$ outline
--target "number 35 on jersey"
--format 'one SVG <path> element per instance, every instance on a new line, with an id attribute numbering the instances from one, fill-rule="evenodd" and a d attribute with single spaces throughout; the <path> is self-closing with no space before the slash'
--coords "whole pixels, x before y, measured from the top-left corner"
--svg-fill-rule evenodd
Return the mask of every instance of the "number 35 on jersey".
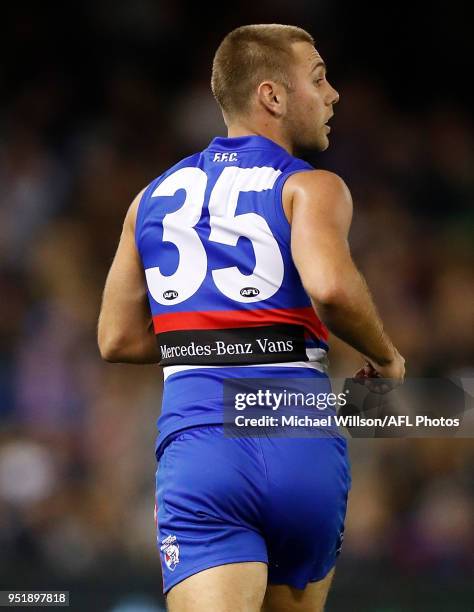
<path id="1" fill-rule="evenodd" d="M 272 189 L 281 171 L 268 166 L 247 168 L 232 166 L 223 169 L 210 193 L 208 205 L 210 232 L 207 240 L 202 241 L 195 228 L 202 216 L 208 180 L 206 173 L 198 167 L 184 167 L 165 178 L 152 193 L 152 198 L 174 195 L 178 190 L 185 190 L 184 204 L 177 210 L 166 214 L 163 219 L 163 242 L 172 242 L 178 250 L 179 258 L 176 270 L 170 275 L 164 275 L 158 266 L 145 269 L 148 290 L 155 301 L 163 305 L 173 305 L 186 301 L 198 291 L 204 281 L 208 271 L 208 258 L 205 247 L 208 241 L 238 248 L 237 243 L 242 236 L 251 242 L 255 259 L 254 271 L 249 275 L 243 274 L 236 265 L 212 269 L 211 273 L 216 289 L 229 298 L 240 303 L 263 301 L 275 294 L 281 286 L 284 275 L 283 259 L 277 242 L 266 220 L 255 212 L 236 214 L 239 197 L 242 192 L 257 192 Z"/>

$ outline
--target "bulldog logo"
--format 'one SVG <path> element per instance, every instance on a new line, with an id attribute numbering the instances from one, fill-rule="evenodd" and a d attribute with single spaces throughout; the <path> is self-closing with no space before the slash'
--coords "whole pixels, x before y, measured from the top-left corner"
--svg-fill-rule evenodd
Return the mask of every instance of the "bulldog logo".
<path id="1" fill-rule="evenodd" d="M 179 562 L 179 545 L 177 542 L 177 538 L 173 535 L 169 535 L 163 540 L 160 549 L 163 553 L 164 560 L 167 566 L 170 571 L 174 571 L 176 567 Z"/>

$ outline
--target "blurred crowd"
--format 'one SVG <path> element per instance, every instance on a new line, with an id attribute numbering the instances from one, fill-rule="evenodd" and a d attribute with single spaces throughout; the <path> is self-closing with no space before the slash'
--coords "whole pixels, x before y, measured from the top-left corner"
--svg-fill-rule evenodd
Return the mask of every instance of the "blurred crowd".
<path id="1" fill-rule="evenodd" d="M 225 135 L 225 127 L 209 90 L 209 67 L 198 54 L 191 69 L 177 77 L 141 69 L 128 32 L 130 55 L 108 69 L 104 60 L 94 74 L 101 84 L 85 94 L 85 109 L 78 113 L 80 89 L 89 87 L 83 67 L 78 86 L 71 87 L 73 76 L 50 60 L 45 70 L 16 84 L 0 113 L 0 513 L 0 572 L 40 564 L 67 578 L 90 574 L 124 560 L 159 574 L 153 522 L 155 422 L 160 410 L 161 374 L 157 366 L 107 365 L 100 360 L 95 337 L 102 287 L 116 247 L 126 209 L 139 190 L 180 158 L 204 147 L 215 135 Z M 409 377 L 453 376 L 473 378 L 473 280 L 474 124 L 465 107 L 444 103 L 420 112 L 400 108 L 380 85 L 355 72 L 334 84 L 342 96 L 332 123 L 331 146 L 326 153 L 307 156 L 314 165 L 335 171 L 345 179 L 354 197 L 354 220 L 350 238 L 354 258 L 366 277 L 388 329 L 406 360 Z M 470 440 L 446 440 L 356 440 L 352 445 L 353 479 L 342 562 L 347 575 L 355 574 L 359 563 L 381 561 L 403 573 L 453 581 L 473 571 L 473 446 Z M 346 377 L 361 365 L 357 355 L 335 339 L 330 355 L 332 375 Z M 134 24 L 143 40 L 149 24 L 136 13 Z M 159 23 L 163 34 L 173 17 L 171 7 Z M 24 19 L 22 35 L 28 41 L 31 25 Z"/>

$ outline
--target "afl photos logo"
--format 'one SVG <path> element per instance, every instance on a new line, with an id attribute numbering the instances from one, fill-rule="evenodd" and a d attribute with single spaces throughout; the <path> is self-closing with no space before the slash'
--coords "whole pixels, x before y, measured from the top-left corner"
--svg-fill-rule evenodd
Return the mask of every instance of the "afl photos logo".
<path id="1" fill-rule="evenodd" d="M 245 287 L 240 290 L 240 295 L 244 297 L 254 297 L 258 296 L 260 292 L 258 288 L 252 287 Z"/>
<path id="2" fill-rule="evenodd" d="M 163 298 L 167 300 L 173 300 L 177 298 L 178 296 L 178 292 L 174 290 L 168 290 L 163 293 Z"/>
<path id="3" fill-rule="evenodd" d="M 170 571 L 174 571 L 176 567 L 179 562 L 179 545 L 177 542 L 177 538 L 173 535 L 168 535 L 162 542 L 160 549 L 162 551 L 164 559 L 166 565 Z"/>

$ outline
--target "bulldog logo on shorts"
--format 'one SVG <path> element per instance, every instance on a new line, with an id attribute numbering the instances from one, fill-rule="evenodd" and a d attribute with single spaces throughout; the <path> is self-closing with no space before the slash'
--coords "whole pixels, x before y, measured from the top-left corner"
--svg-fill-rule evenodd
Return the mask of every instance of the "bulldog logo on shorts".
<path id="1" fill-rule="evenodd" d="M 173 535 L 169 535 L 163 540 L 160 549 L 163 553 L 164 560 L 167 566 L 170 571 L 174 571 L 174 570 L 179 562 L 179 545 L 177 542 L 177 538 Z"/>
<path id="2" fill-rule="evenodd" d="M 339 535 L 336 548 L 336 556 L 338 556 L 341 552 L 343 544 L 344 538 L 344 526 L 339 534 Z"/>

